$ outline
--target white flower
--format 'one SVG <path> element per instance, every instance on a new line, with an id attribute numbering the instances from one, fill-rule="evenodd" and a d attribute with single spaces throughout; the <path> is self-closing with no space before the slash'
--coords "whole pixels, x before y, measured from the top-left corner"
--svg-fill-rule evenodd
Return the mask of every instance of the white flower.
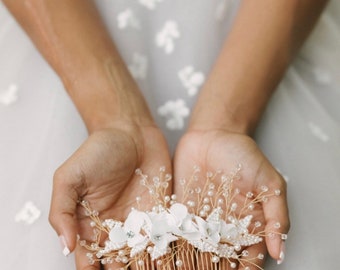
<path id="1" fill-rule="evenodd" d="M 139 3 L 144 6 L 151 10 L 155 9 L 156 4 L 157 2 L 161 2 L 164 0 L 139 0 Z"/>
<path id="2" fill-rule="evenodd" d="M 184 126 L 184 118 L 188 116 L 190 112 L 189 108 L 186 106 L 185 101 L 181 99 L 178 99 L 174 101 L 171 100 L 166 102 L 165 104 L 158 108 L 158 113 L 162 116 L 168 117 L 167 118 L 166 125 L 168 129 L 174 130 L 178 130 L 183 128 Z"/>
<path id="3" fill-rule="evenodd" d="M 180 32 L 179 32 L 177 23 L 174 21 L 167 21 L 160 32 L 156 35 L 156 45 L 159 47 L 163 48 L 167 54 L 171 54 L 174 50 L 174 39 L 176 39 L 180 37 Z"/>
<path id="4" fill-rule="evenodd" d="M 201 239 L 202 241 L 212 245 L 213 246 L 217 246 L 217 245 L 220 240 L 220 224 L 218 224 L 214 222 L 208 222 L 204 220 L 200 217 L 196 216 L 195 218 L 200 232 L 201 234 Z"/>
<path id="5" fill-rule="evenodd" d="M 239 220 L 235 218 L 232 219 L 232 225 L 234 225 L 234 227 L 228 226 L 229 227 L 223 229 L 222 233 L 220 233 L 224 236 L 222 238 L 226 240 L 229 243 L 236 247 L 246 246 L 250 246 L 251 245 L 256 244 L 262 241 L 262 237 L 256 235 L 250 234 L 249 233 L 248 228 L 251 223 L 251 221 L 253 217 L 252 215 L 248 215 L 242 219 Z"/>
<path id="6" fill-rule="evenodd" d="M 133 56 L 133 62 L 132 64 L 128 66 L 130 72 L 135 79 L 142 79 L 146 78 L 147 71 L 148 65 L 148 60 L 146 57 L 146 56 L 136 53 L 134 53 Z"/>
<path id="7" fill-rule="evenodd" d="M 330 138 L 322 128 L 318 125 L 311 121 L 309 123 L 308 121 L 308 126 L 312 134 L 317 138 L 321 140 L 321 141 L 326 143 L 327 142 L 331 139 Z"/>
<path id="8" fill-rule="evenodd" d="M 205 79 L 204 74 L 201 72 L 195 72 L 193 67 L 191 66 L 186 66 L 178 72 L 178 75 L 183 85 L 187 90 L 189 96 L 193 96 L 197 94 L 199 88 L 203 83 Z"/>
<path id="9" fill-rule="evenodd" d="M 40 216 L 41 214 L 41 212 L 35 205 L 32 201 L 27 201 L 24 205 L 22 209 L 16 214 L 15 219 L 16 222 L 24 222 L 29 225 L 33 224 Z"/>
<path id="10" fill-rule="evenodd" d="M 128 27 L 136 28 L 136 29 L 140 28 L 140 23 L 136 17 L 131 9 L 126 9 L 126 10 L 119 13 L 117 17 L 118 27 L 118 28 L 123 29 L 127 28 Z"/>
<path id="11" fill-rule="evenodd" d="M 159 213 L 150 212 L 149 215 L 152 224 L 150 233 L 149 238 L 150 236 L 150 240 L 154 245 L 151 255 L 152 261 L 167 253 L 167 249 L 170 243 L 179 239 L 172 233 L 172 229 L 168 222 L 169 218 L 169 213 L 163 211 Z"/>
<path id="12" fill-rule="evenodd" d="M 7 106 L 12 104 L 16 102 L 18 98 L 18 89 L 17 85 L 13 84 L 11 84 L 5 91 L 1 91 L 0 94 L 0 104 L 7 105 Z"/>
<path id="13" fill-rule="evenodd" d="M 200 234 L 196 225 L 193 221 L 192 217 L 193 216 L 188 213 L 188 208 L 184 205 L 179 203 L 175 203 L 170 207 L 169 211 L 170 213 L 168 222 L 172 227 L 173 225 L 173 232 L 177 235 L 183 237 L 184 239 L 191 240 L 199 240 L 200 238 Z"/>
<path id="14" fill-rule="evenodd" d="M 149 227 L 151 226 L 151 222 L 147 214 L 133 209 L 128 216 L 123 226 L 116 226 L 111 230 L 109 234 L 109 238 L 112 244 L 117 246 L 118 249 L 126 245 L 132 248 L 130 256 L 132 257 L 145 249 L 148 243 L 148 239 L 146 235 L 141 234 L 141 231 L 144 226 Z"/>

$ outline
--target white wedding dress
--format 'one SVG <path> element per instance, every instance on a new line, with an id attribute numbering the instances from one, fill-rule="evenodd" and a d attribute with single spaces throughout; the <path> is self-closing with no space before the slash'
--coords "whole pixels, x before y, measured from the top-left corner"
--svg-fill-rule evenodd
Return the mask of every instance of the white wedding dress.
<path id="1" fill-rule="evenodd" d="M 60 80 L 37 51 L 29 39 L 0 2 L 0 205 L 1 209 L 0 252 L 1 270 L 19 269 L 40 270 L 75 269 L 72 257 L 63 257 L 57 236 L 48 223 L 48 216 L 53 172 L 87 137 L 86 129 L 78 113 L 64 90 Z M 292 226 L 287 243 L 286 261 L 280 266 L 269 259 L 265 269 L 300 270 L 340 269 L 340 215 L 338 210 L 340 201 L 340 1 L 334 0 L 328 6 L 315 29 L 286 75 L 270 102 L 256 134 L 256 140 L 270 160 L 285 177 L 288 183 L 290 212 Z M 125 61 L 143 92 L 159 125 L 164 130 L 172 150 L 185 128 L 191 108 L 227 34 L 239 1 L 210 0 L 98 0 L 97 5 Z"/>

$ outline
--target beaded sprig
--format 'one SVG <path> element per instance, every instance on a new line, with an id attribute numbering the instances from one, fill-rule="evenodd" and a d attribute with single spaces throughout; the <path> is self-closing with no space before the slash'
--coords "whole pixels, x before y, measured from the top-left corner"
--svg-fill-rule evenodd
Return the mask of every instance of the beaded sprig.
<path id="1" fill-rule="evenodd" d="M 176 195 L 167 195 L 167 190 L 172 177 L 165 172 L 165 168 L 161 167 L 158 175 L 151 179 L 138 168 L 135 173 L 140 177 L 140 184 L 148 190 L 149 196 L 153 203 L 153 207 L 147 211 L 141 211 L 142 197 L 135 198 L 137 207 L 132 209 L 124 222 L 111 219 L 101 220 L 97 211 L 92 209 L 87 201 L 79 202 L 85 209 L 85 213 L 91 220 L 90 224 L 94 229 L 94 239 L 92 243 L 81 239 L 79 244 L 88 250 L 87 257 L 91 263 L 109 264 L 114 262 L 123 263 L 121 269 L 127 269 L 134 264 L 137 269 L 179 269 L 183 266 L 189 264 L 202 255 L 209 256 L 211 260 L 204 260 L 205 265 L 195 269 L 225 269 L 221 266 L 228 264 L 232 268 L 236 268 L 238 264 L 244 266 L 246 270 L 250 269 L 249 264 L 261 269 L 254 261 L 264 259 L 264 254 L 260 253 L 253 258 L 245 248 L 260 243 L 267 234 L 263 229 L 263 224 L 253 218 L 252 211 L 262 203 L 266 203 L 271 196 L 279 196 L 282 192 L 278 189 L 271 192 L 267 186 L 262 186 L 260 191 L 255 194 L 251 191 L 242 194 L 240 189 L 235 187 L 235 182 L 241 180 L 240 173 L 241 168 L 239 164 L 236 169 L 227 175 L 220 171 L 206 173 L 204 187 L 198 187 L 200 169 L 195 166 L 193 176 L 189 179 L 180 179 L 183 195 L 179 203 Z M 276 222 L 270 236 L 278 235 L 285 241 L 288 235 L 279 233 L 280 223 Z M 103 237 L 107 240 L 101 245 Z"/>

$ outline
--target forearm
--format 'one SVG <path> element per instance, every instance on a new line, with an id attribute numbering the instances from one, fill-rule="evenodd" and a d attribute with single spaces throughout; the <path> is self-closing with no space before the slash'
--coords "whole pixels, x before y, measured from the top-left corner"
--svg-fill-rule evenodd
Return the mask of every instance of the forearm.
<path id="1" fill-rule="evenodd" d="M 241 5 L 232 29 L 213 68 L 209 77 L 202 90 L 193 112 L 190 125 L 190 129 L 222 129 L 241 133 L 252 134 L 271 95 L 277 86 L 289 64 L 296 54 L 301 45 L 312 29 L 327 1 L 323 0 L 314 1 L 306 0 L 259 0 L 255 1 L 249 0 L 244 0 Z"/>
<path id="2" fill-rule="evenodd" d="M 68 92 L 83 118 L 90 132 L 96 129 L 109 126 L 111 122 L 127 118 L 136 120 L 146 124 L 152 123 L 150 114 L 143 98 L 140 93 L 136 84 L 130 75 L 105 28 L 93 3 L 89 0 L 4 0 L 5 4 L 26 31 L 36 46 L 60 77 Z"/>

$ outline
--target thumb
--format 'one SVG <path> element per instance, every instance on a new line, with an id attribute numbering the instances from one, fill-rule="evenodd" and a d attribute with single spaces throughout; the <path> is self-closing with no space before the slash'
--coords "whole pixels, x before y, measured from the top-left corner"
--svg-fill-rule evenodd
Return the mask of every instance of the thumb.
<path id="1" fill-rule="evenodd" d="M 62 253 L 66 256 L 68 255 L 75 249 L 77 240 L 77 214 L 76 212 L 77 208 L 77 204 L 79 196 L 76 190 L 74 181 L 72 185 L 72 177 L 70 177 L 69 173 L 65 173 L 61 166 L 55 173 L 53 181 L 53 189 L 50 210 L 49 216 L 49 220 L 52 226 L 58 235 L 62 248 Z"/>

